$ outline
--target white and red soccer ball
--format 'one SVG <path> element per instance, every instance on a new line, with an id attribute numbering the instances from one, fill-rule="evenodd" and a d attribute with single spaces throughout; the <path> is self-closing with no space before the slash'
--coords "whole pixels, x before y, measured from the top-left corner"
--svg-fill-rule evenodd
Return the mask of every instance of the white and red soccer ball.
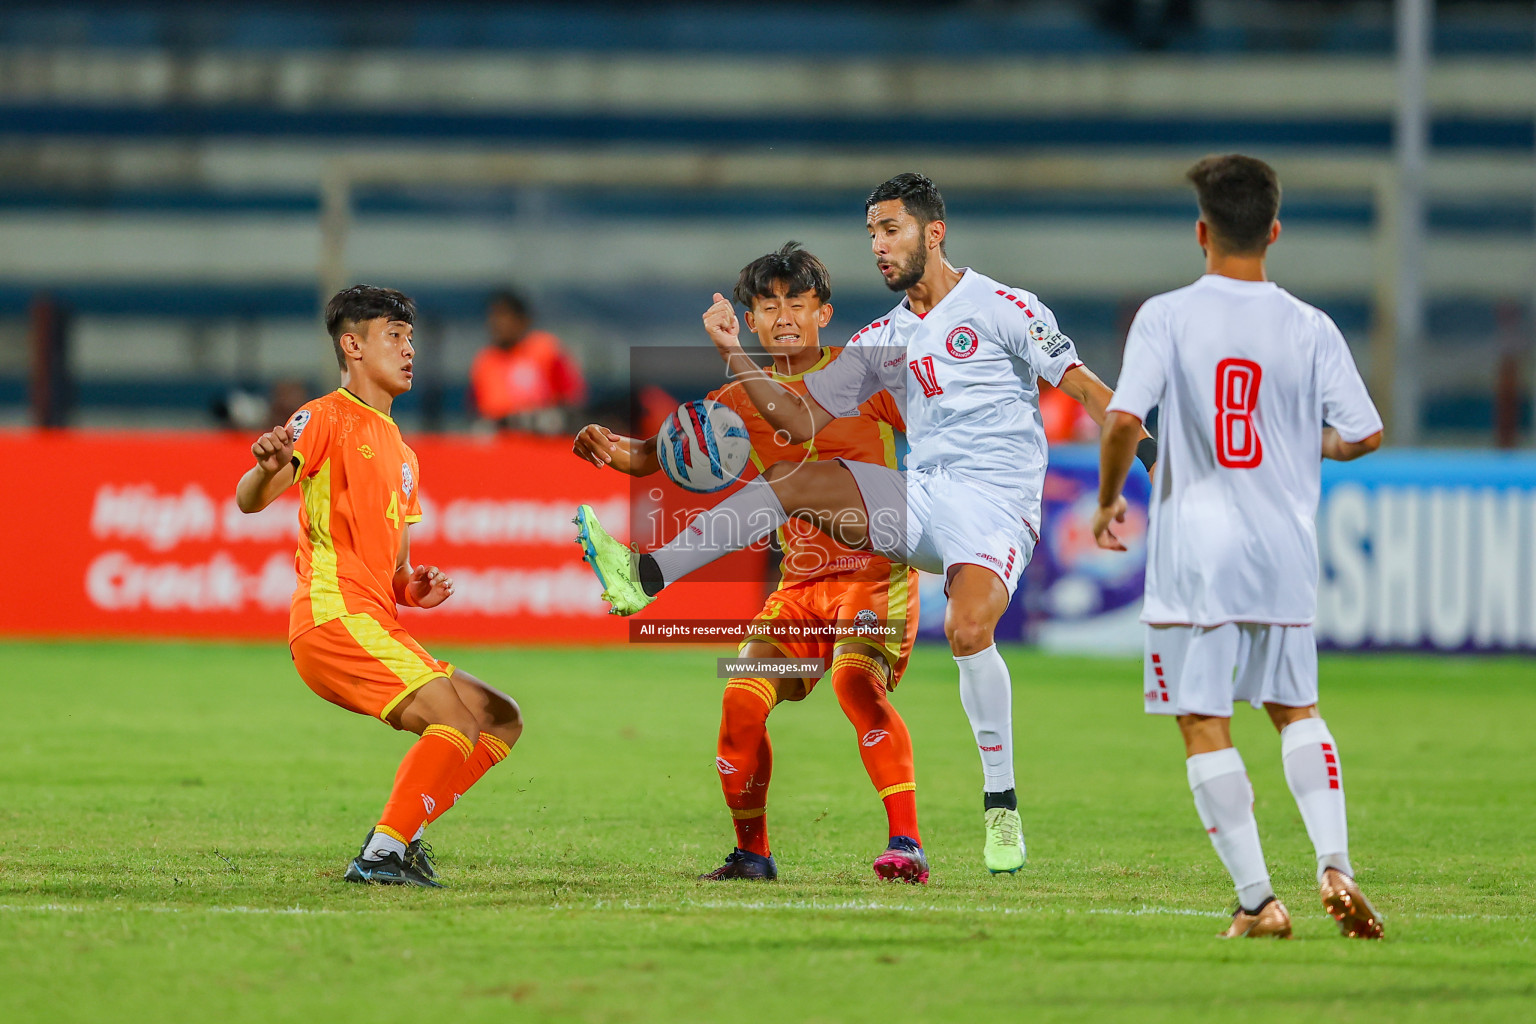
<path id="1" fill-rule="evenodd" d="M 698 494 L 722 490 L 738 480 L 745 468 L 751 454 L 751 441 L 744 422 L 736 412 L 721 403 L 707 398 L 684 403 L 665 421 L 657 435 L 657 454 L 664 474 L 680 487 Z"/>

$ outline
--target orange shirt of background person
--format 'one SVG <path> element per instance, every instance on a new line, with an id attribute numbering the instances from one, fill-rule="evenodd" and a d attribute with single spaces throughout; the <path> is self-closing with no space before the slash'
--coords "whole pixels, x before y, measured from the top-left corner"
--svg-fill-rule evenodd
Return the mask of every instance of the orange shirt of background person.
<path id="1" fill-rule="evenodd" d="M 582 405 L 586 396 L 585 382 L 579 365 L 553 333 L 531 329 L 532 319 L 526 302 L 513 292 L 499 292 L 488 303 L 486 323 L 491 343 L 476 356 L 471 369 L 471 386 L 474 405 L 480 418 L 497 421 L 544 409 Z"/>

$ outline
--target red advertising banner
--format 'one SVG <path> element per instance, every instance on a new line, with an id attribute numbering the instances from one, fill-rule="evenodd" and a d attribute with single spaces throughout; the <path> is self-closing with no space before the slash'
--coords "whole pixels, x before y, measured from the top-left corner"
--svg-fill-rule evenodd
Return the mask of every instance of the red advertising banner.
<path id="1" fill-rule="evenodd" d="M 9 527 L 9 584 L 0 599 L 0 635 L 24 635 L 285 638 L 293 583 L 299 494 L 295 487 L 258 515 L 244 515 L 233 502 L 234 484 L 251 463 L 250 439 L 241 435 L 136 432 L 0 431 L 4 470 L 0 493 Z M 412 528 L 412 561 L 439 565 L 455 579 L 455 597 L 429 612 L 402 608 L 402 619 L 425 643 L 448 639 L 493 642 L 623 642 L 629 634 L 624 621 L 608 615 L 597 582 L 580 557 L 571 520 L 578 503 L 590 503 L 616 536 L 624 537 L 632 506 L 629 478 L 579 462 L 564 439 L 411 437 L 422 468 L 423 521 Z M 751 618 L 764 598 L 761 552 L 731 556 L 755 561 L 710 580 L 670 588 L 643 615 L 663 618 Z"/>

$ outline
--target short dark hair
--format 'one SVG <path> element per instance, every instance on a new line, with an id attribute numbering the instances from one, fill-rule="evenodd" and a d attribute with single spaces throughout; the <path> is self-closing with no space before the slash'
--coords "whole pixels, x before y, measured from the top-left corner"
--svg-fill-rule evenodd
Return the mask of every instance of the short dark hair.
<path id="1" fill-rule="evenodd" d="M 783 283 L 789 296 L 809 291 L 814 292 L 821 304 L 830 300 L 832 293 L 829 272 L 821 260 L 806 250 L 797 241 L 789 241 L 775 251 L 754 260 L 743 268 L 733 291 L 735 301 L 750 308 L 757 297 L 773 297 L 776 284 Z"/>
<path id="2" fill-rule="evenodd" d="M 893 177 L 875 188 L 867 197 L 865 205 L 866 212 L 876 204 L 892 200 L 900 200 L 905 211 L 916 219 L 922 227 L 933 222 L 942 222 L 946 220 L 946 208 L 944 198 L 932 180 L 923 174 L 912 172 L 904 172 Z"/>
<path id="3" fill-rule="evenodd" d="M 1262 160 L 1239 154 L 1211 155 L 1197 162 L 1185 176 L 1194 185 L 1201 214 L 1220 249 L 1236 255 L 1262 254 L 1267 247 L 1270 228 L 1278 215 L 1281 196 L 1280 183 L 1274 170 Z"/>
<path id="4" fill-rule="evenodd" d="M 327 303 L 324 315 L 326 329 L 332 339 L 339 368 L 346 370 L 346 359 L 339 342 L 340 336 L 353 330 L 357 324 L 381 318 L 414 325 L 417 312 L 414 301 L 398 290 L 365 285 L 354 285 L 335 294 Z"/>
<path id="5" fill-rule="evenodd" d="M 528 319 L 532 319 L 532 308 L 527 299 L 520 293 L 509 287 L 492 292 L 488 299 L 487 306 L 501 305 L 516 315 Z"/>

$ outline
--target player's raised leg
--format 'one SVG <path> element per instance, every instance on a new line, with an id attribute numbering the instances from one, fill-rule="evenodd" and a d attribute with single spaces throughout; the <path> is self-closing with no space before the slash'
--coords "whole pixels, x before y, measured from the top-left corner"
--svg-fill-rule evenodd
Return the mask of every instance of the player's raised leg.
<path id="1" fill-rule="evenodd" d="M 916 807 L 916 788 L 911 739 L 907 727 L 886 695 L 892 670 L 883 651 L 865 644 L 850 644 L 838 648 L 829 671 L 839 704 L 855 730 L 862 762 L 886 810 L 888 822 L 888 848 L 874 861 L 874 871 L 884 879 L 926 884 L 930 871 L 921 843 Z"/>
<path id="2" fill-rule="evenodd" d="M 992 873 L 1014 873 L 1024 865 L 1026 854 L 1015 788 L 1011 707 L 1011 676 L 995 643 L 994 630 L 1009 602 L 1008 590 L 996 573 L 977 564 L 954 565 L 949 575 L 949 597 L 945 617 L 945 629 L 959 673 L 960 696 L 981 757 L 984 783 L 985 864 Z"/>
<path id="3" fill-rule="evenodd" d="M 745 676 L 728 679 L 724 694 L 716 763 L 726 804 L 732 814 L 737 844 L 720 867 L 699 877 L 705 880 L 774 880 L 778 870 L 770 849 L 766 820 L 767 798 L 772 770 L 772 751 L 767 728 L 768 715 L 782 699 L 800 700 L 806 693 L 804 680 Z M 742 659 L 780 659 L 785 656 L 776 648 L 759 640 L 743 645 Z"/>
<path id="4" fill-rule="evenodd" d="M 1315 849 L 1317 861 L 1316 875 L 1324 908 L 1337 921 L 1343 936 L 1354 938 L 1382 938 L 1383 932 L 1380 918 L 1354 881 L 1354 871 L 1349 860 L 1347 817 L 1338 748 L 1325 721 L 1318 715 L 1316 705 L 1293 707 L 1267 702 L 1265 707 L 1281 736 L 1284 774 Z"/>
<path id="5" fill-rule="evenodd" d="M 614 614 L 629 616 L 646 607 L 664 587 L 729 553 L 749 547 L 772 534 L 792 516 L 814 523 L 848 546 L 862 548 L 866 541 L 864 508 L 852 475 L 837 462 L 785 463 L 781 461 L 712 508 L 699 512 L 674 539 L 652 552 L 638 553 L 624 546 L 602 528 L 589 504 L 579 507 L 575 521 L 584 558 L 598 576 Z"/>

